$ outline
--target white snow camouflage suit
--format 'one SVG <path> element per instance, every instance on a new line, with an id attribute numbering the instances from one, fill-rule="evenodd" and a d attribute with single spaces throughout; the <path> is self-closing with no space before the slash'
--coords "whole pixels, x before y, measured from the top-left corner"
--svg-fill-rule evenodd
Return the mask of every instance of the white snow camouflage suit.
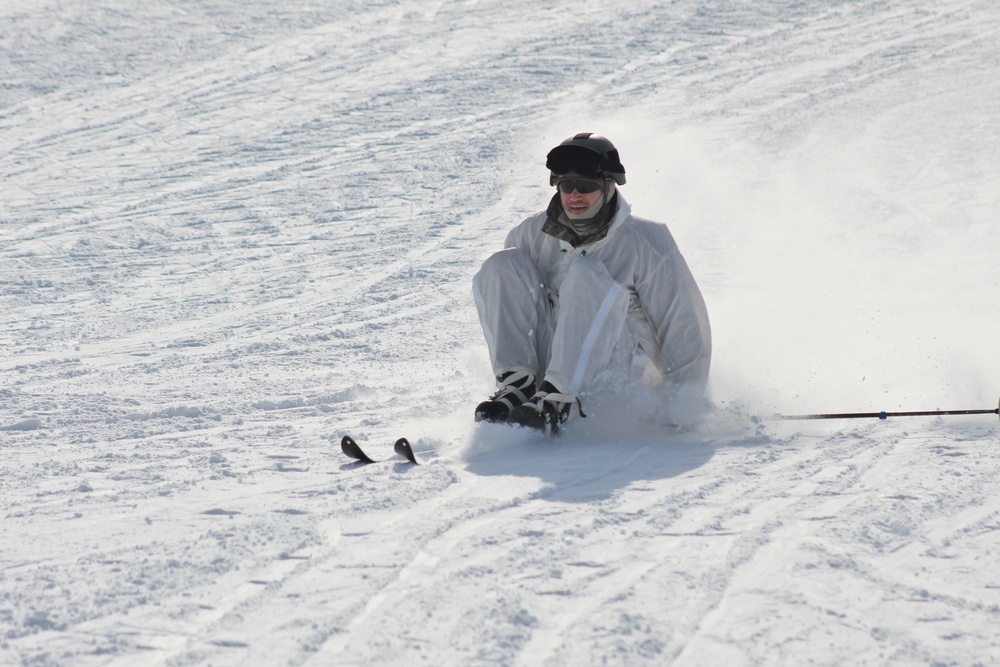
<path id="1" fill-rule="evenodd" d="M 667 226 L 631 215 L 631 208 L 619 191 L 617 211 L 604 238 L 577 248 L 542 231 L 548 214 L 543 211 L 524 220 L 507 234 L 505 249 L 489 257 L 473 279 L 473 291 L 495 375 L 525 369 L 572 396 L 591 389 L 600 372 L 612 367 L 648 384 L 668 383 L 668 388 L 703 395 L 707 384 L 711 353 L 711 332 L 705 304 L 699 289 Z"/>

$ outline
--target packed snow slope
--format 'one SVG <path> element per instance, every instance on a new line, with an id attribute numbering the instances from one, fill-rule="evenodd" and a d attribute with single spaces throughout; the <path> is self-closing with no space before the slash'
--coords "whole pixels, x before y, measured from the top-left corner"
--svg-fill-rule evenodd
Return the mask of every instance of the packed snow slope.
<path id="1" fill-rule="evenodd" d="M 342 0 L 337 2 L 237 0 L 0 0 L 0 665 L 987 665 L 1000 663 L 1000 429 L 996 416 L 805 422 L 772 422 L 772 413 L 994 408 L 1000 391 L 1000 244 L 996 237 L 1000 203 L 1000 6 L 993 0 L 616 0 Z M 668 223 L 704 292 L 716 334 L 710 412 L 688 433 L 656 430 L 626 406 L 580 422 L 554 442 L 472 423 L 472 409 L 493 387 L 470 292 L 471 277 L 512 226 L 549 200 L 544 154 L 579 130 L 604 132 L 618 144 L 630 180 L 623 190 L 638 214 Z M 346 432 L 383 463 L 358 467 L 338 451 Z M 391 446 L 403 434 L 414 443 L 421 466 L 404 465 Z"/>

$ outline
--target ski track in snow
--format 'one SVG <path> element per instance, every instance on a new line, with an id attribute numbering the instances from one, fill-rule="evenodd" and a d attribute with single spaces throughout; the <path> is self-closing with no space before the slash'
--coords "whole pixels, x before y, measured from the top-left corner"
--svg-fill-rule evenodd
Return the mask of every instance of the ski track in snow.
<path id="1" fill-rule="evenodd" d="M 754 417 L 779 410 L 993 407 L 1000 375 L 996 228 L 1000 10 L 986 0 L 720 3 L 419 2 L 270 3 L 0 0 L 0 466 L 0 664 L 49 665 L 844 665 L 985 665 L 999 662 L 1000 441 L 996 419 L 957 417 L 876 422 L 776 423 Z M 471 422 L 471 409 L 492 387 L 469 287 L 471 276 L 511 226 L 548 200 L 541 155 L 564 137 L 583 128 L 605 132 L 621 146 L 636 212 L 668 222 L 705 292 L 716 337 L 712 415 L 693 433 L 657 435 L 622 420 L 616 436 L 586 424 L 549 444 Z M 348 432 L 380 463 L 366 467 L 343 459 L 337 443 Z M 421 466 L 390 455 L 398 436 L 411 438 Z"/>

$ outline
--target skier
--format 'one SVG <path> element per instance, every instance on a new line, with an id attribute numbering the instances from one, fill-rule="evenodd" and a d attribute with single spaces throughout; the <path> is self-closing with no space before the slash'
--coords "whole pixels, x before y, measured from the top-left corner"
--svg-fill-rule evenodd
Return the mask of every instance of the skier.
<path id="1" fill-rule="evenodd" d="M 592 133 L 579 133 L 548 152 L 546 163 L 555 192 L 546 210 L 527 218 L 507 234 L 505 249 L 490 256 L 473 279 L 473 292 L 499 389 L 475 408 L 475 421 L 521 425 L 553 434 L 583 411 L 581 398 L 615 391 L 615 379 L 663 387 L 665 401 L 704 395 L 710 366 L 711 334 L 705 304 L 696 282 L 665 225 L 631 215 L 631 209 L 617 188 L 627 182 L 617 149 L 608 138 Z"/>

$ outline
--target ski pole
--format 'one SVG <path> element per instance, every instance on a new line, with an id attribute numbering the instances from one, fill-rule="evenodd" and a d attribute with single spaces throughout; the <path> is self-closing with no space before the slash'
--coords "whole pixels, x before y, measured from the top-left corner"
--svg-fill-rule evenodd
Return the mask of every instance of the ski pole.
<path id="1" fill-rule="evenodd" d="M 861 413 L 840 413 L 793 415 L 775 415 L 776 419 L 784 421 L 803 420 L 833 419 L 876 418 L 882 420 L 892 417 L 933 416 L 958 415 L 996 414 L 1000 417 L 1000 401 L 996 409 L 974 409 L 890 412 L 885 411 Z"/>

